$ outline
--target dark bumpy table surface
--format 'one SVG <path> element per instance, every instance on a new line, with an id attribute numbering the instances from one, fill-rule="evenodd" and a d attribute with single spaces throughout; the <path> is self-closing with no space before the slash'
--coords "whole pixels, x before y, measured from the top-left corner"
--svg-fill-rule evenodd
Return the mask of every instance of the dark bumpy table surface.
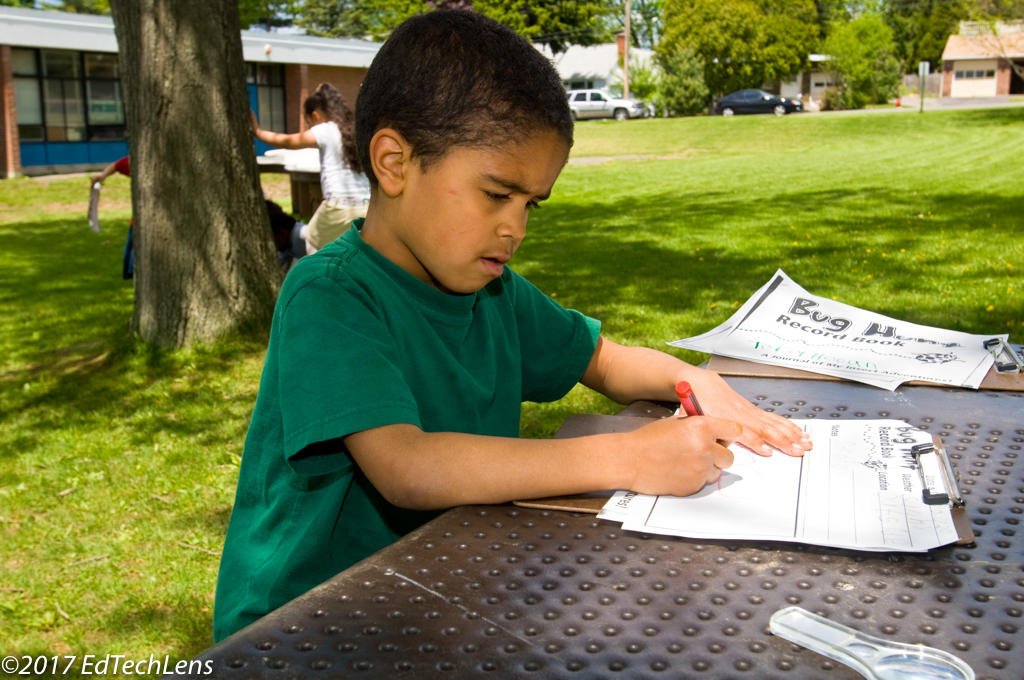
<path id="1" fill-rule="evenodd" d="M 781 543 L 696 540 L 630 533 L 591 515 L 503 506 L 462 507 L 453 510 L 202 654 L 218 678 L 598 678 L 860 678 L 853 670 L 769 634 L 769 616 L 780 608 L 795 604 L 872 635 L 946 649 L 968 662 L 979 678 L 1024 679 L 1024 573 L 1021 522 L 1024 518 L 1024 395 L 908 386 L 894 393 L 847 383 L 730 378 L 733 387 L 763 408 L 797 418 L 901 419 L 944 438 L 958 475 L 977 542 L 937 549 L 925 554 L 873 553 Z"/>

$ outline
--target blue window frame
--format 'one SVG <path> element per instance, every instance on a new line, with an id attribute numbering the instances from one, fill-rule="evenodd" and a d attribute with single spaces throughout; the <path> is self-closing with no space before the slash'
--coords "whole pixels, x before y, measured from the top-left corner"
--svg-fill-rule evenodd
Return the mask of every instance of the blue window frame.
<path id="1" fill-rule="evenodd" d="M 250 107 L 256 114 L 262 128 L 277 132 L 286 132 L 284 84 L 284 66 L 279 64 L 247 63 L 247 88 Z M 256 151 L 261 154 L 272 147 L 256 139 L 255 144 Z"/>
<path id="2" fill-rule="evenodd" d="M 12 48 L 12 65 L 22 165 L 54 165 L 105 162 L 123 155 L 126 149 L 124 104 L 119 78 L 116 54 L 29 48 Z"/>

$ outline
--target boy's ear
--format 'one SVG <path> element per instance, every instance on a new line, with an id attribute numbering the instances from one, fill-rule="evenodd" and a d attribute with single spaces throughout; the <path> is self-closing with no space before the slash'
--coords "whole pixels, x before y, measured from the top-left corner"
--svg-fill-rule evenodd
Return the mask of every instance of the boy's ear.
<path id="1" fill-rule="evenodd" d="M 370 140 L 369 149 L 369 156 L 373 172 L 382 191 L 391 198 L 400 194 L 403 190 L 406 177 L 406 168 L 411 159 L 411 147 L 399 131 L 390 128 L 382 128 L 376 132 Z"/>

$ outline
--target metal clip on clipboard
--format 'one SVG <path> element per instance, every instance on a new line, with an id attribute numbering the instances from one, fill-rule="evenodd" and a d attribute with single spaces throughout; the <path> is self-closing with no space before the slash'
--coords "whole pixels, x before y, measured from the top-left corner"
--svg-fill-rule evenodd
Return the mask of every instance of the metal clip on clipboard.
<path id="1" fill-rule="evenodd" d="M 993 338 L 986 340 L 983 344 L 984 348 L 993 354 L 994 360 L 994 368 L 997 373 L 1024 373 L 1024 361 L 1020 353 L 1020 349 L 1011 345 L 1005 340 L 1001 338 Z"/>
<path id="2" fill-rule="evenodd" d="M 956 475 L 950 463 L 945 449 L 933 443 L 923 443 L 912 446 L 911 453 L 917 462 L 923 488 L 922 493 L 924 503 L 928 505 L 937 505 L 950 504 L 954 507 L 964 507 L 965 502 L 958 488 Z M 945 492 L 934 491 L 929 488 L 926 476 L 926 467 L 937 473 L 931 476 L 940 480 Z"/>

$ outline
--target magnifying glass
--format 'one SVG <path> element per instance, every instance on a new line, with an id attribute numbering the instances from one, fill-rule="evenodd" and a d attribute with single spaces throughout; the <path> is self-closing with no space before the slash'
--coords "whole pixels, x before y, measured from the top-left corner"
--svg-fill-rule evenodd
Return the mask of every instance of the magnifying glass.
<path id="1" fill-rule="evenodd" d="M 975 672 L 959 658 L 947 652 L 923 645 L 894 642 L 871 636 L 798 607 L 788 607 L 777 611 L 771 616 L 769 629 L 774 634 L 851 667 L 869 680 L 975 680 Z"/>

